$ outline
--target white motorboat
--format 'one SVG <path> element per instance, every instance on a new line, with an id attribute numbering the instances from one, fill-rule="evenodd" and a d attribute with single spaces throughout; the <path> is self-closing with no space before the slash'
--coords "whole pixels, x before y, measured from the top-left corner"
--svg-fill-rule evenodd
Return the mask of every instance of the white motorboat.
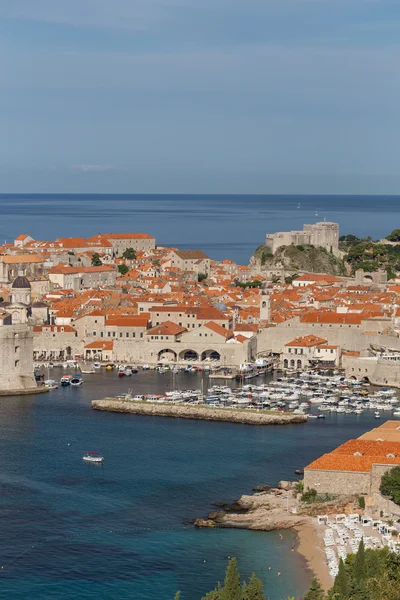
<path id="1" fill-rule="evenodd" d="M 75 387 L 80 386 L 84 383 L 83 382 L 82 378 L 78 375 L 74 375 L 71 379 L 70 381 L 70 385 Z"/>
<path id="2" fill-rule="evenodd" d="M 380 417 L 380 413 L 377 411 L 374 413 L 375 419 L 379 419 Z"/>
<path id="3" fill-rule="evenodd" d="M 69 386 L 71 382 L 71 376 L 69 375 L 65 376 L 63 376 L 60 381 L 61 385 L 64 386 Z"/>
<path id="4" fill-rule="evenodd" d="M 93 364 L 93 368 L 97 370 L 100 369 L 101 369 L 101 364 L 98 362 L 94 362 Z"/>
<path id="5" fill-rule="evenodd" d="M 56 389 L 58 388 L 58 384 L 57 381 L 50 379 L 46 380 L 45 380 L 44 384 L 46 385 L 44 386 L 50 390 L 52 389 Z"/>
<path id="6" fill-rule="evenodd" d="M 83 460 L 94 463 L 102 463 L 104 459 L 98 452 L 88 452 L 83 456 Z"/>

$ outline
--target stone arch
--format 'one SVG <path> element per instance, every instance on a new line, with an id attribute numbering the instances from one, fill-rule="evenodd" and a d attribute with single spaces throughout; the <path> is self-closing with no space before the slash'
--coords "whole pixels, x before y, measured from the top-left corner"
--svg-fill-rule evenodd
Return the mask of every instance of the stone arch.
<path id="1" fill-rule="evenodd" d="M 302 363 L 300 359 L 298 359 L 297 362 L 297 368 L 302 368 Z"/>
<path id="2" fill-rule="evenodd" d="M 214 350 L 206 350 L 201 353 L 201 361 L 219 361 L 221 358 L 220 353 Z"/>
<path id="3" fill-rule="evenodd" d="M 174 350 L 170 349 L 163 349 L 158 352 L 158 359 L 156 359 L 160 362 L 176 362 L 177 358 L 177 354 Z"/>
<path id="4" fill-rule="evenodd" d="M 288 367 L 288 363 L 289 363 L 288 359 L 284 359 L 283 364 L 284 368 L 287 369 Z"/>
<path id="5" fill-rule="evenodd" d="M 295 365 L 295 361 L 296 360 L 292 359 L 290 361 L 290 366 L 292 369 Z"/>
<path id="6" fill-rule="evenodd" d="M 190 361 L 197 361 L 199 358 L 198 354 L 196 351 L 189 349 L 181 351 L 180 356 L 179 356 L 181 360 Z"/>

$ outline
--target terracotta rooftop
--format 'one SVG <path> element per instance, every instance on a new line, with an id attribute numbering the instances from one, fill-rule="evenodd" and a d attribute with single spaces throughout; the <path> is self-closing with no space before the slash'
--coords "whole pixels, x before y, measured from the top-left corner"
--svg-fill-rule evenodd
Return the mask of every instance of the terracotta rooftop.
<path id="1" fill-rule="evenodd" d="M 327 340 L 313 335 L 307 335 L 307 336 L 295 338 L 295 339 L 284 345 L 287 347 L 311 347 L 316 346 L 323 345 L 327 344 Z"/>
<path id="2" fill-rule="evenodd" d="M 146 334 L 149 335 L 178 335 L 186 331 L 186 328 L 180 326 L 170 321 L 165 321 L 165 322 L 148 330 Z"/>

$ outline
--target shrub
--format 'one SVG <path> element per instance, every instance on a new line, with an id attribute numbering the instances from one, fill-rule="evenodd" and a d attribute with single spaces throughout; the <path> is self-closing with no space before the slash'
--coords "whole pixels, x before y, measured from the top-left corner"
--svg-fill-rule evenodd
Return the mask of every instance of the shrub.
<path id="1" fill-rule="evenodd" d="M 380 487 L 380 491 L 382 495 L 391 497 L 395 503 L 400 505 L 400 467 L 398 466 L 393 468 L 384 474 L 381 481 Z"/>
<path id="2" fill-rule="evenodd" d="M 307 488 L 306 492 L 302 493 L 301 501 L 307 503 L 312 503 L 316 502 L 318 494 L 317 492 L 318 491 L 313 488 Z"/>
<path id="3" fill-rule="evenodd" d="M 361 495 L 358 499 L 358 501 L 360 509 L 365 509 L 365 498 L 362 496 Z"/>

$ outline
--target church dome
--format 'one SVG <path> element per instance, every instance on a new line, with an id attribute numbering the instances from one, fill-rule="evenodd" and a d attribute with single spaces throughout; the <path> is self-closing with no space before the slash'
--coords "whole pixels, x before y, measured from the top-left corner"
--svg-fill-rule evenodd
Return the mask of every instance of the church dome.
<path id="1" fill-rule="evenodd" d="M 31 289 L 31 286 L 28 280 L 25 276 L 19 276 L 16 277 L 16 278 L 12 284 L 12 289 Z"/>

